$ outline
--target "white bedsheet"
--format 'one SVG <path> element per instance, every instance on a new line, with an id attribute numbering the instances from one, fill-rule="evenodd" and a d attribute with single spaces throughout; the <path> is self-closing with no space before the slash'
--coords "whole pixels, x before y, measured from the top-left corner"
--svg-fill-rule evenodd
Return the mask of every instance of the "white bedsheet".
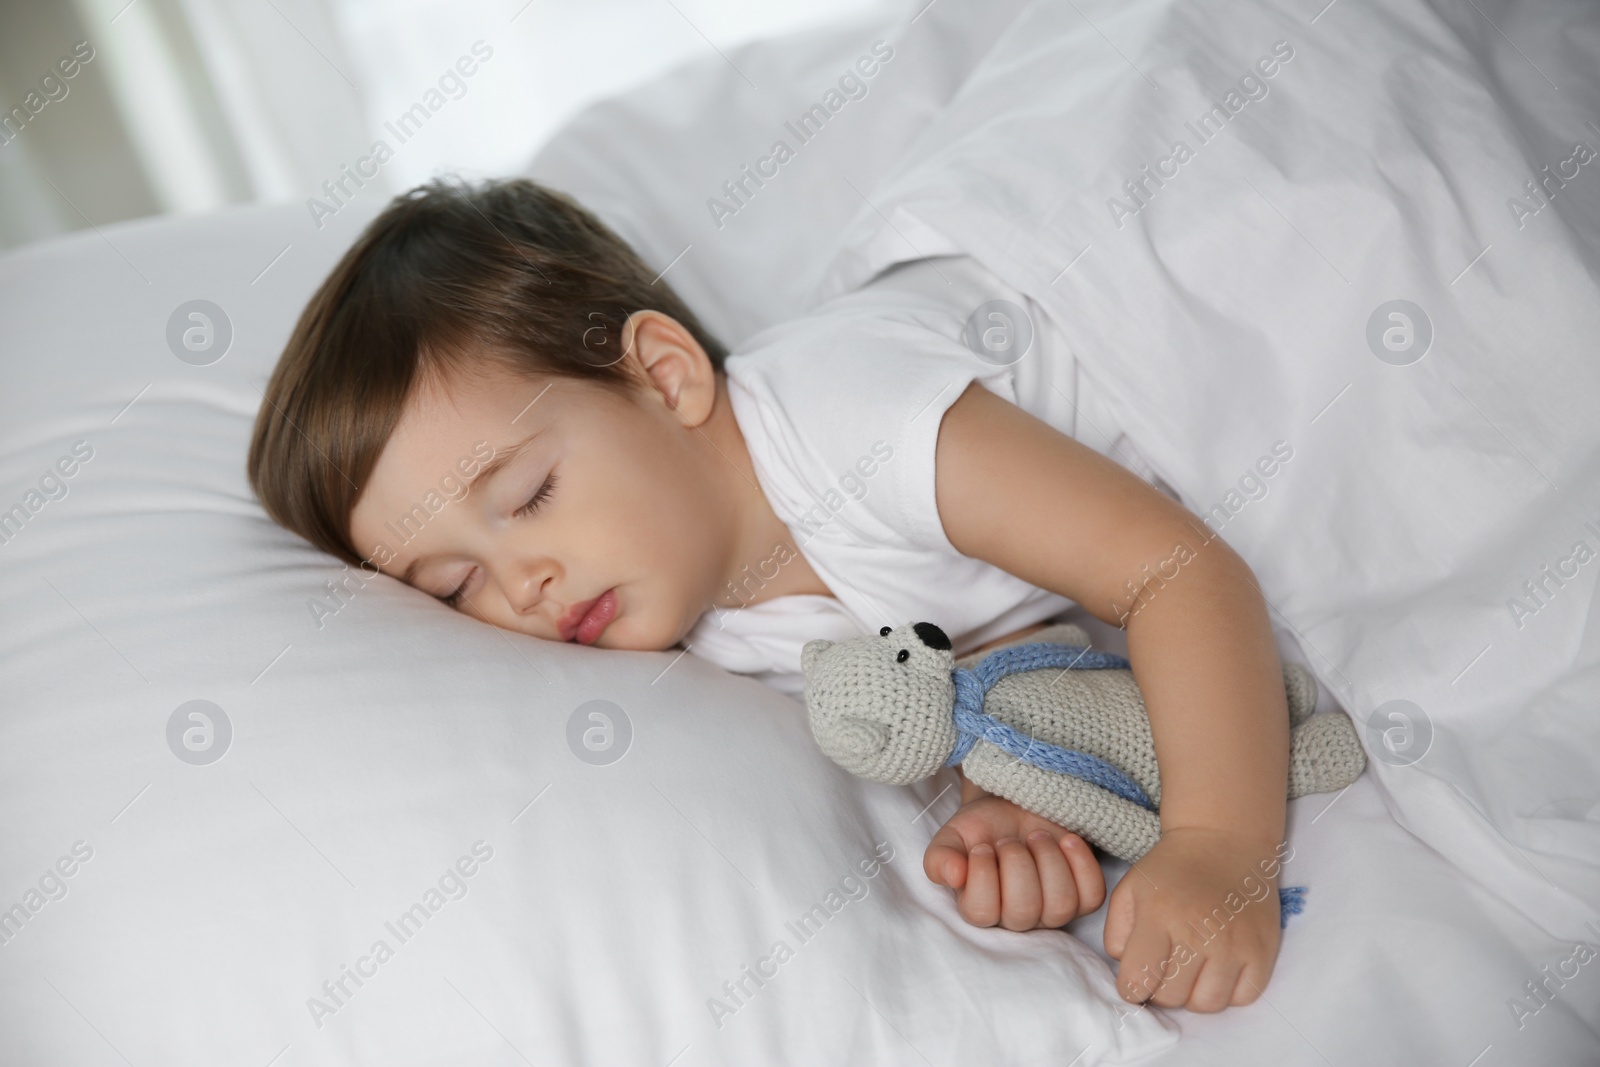
<path id="1" fill-rule="evenodd" d="M 1371 698 L 1403 695 L 1428 707 L 1441 745 L 1412 769 L 1379 768 L 1342 795 L 1293 802 L 1288 880 L 1312 887 L 1263 1002 L 1215 1016 L 1127 1010 L 1114 996 L 1092 916 L 1066 934 L 970 928 L 919 868 L 925 840 L 956 805 L 948 776 L 909 790 L 870 786 L 841 773 L 813 749 L 797 703 L 691 658 L 550 646 L 478 625 L 387 579 L 329 594 L 340 568 L 269 522 L 247 492 L 242 457 L 262 385 L 305 298 L 377 205 L 347 209 L 319 233 L 298 204 L 106 227 L 1 258 L 0 506 L 51 495 L 0 551 L 0 908 L 39 900 L 0 948 L 0 1062 L 65 1064 L 964 1063 L 1594 1063 L 1600 964 L 1586 964 L 1518 1029 L 1508 1003 L 1572 951 L 1538 924 L 1593 910 L 1593 754 L 1569 708 L 1593 706 L 1580 627 L 1590 599 L 1575 583 L 1530 623 L 1521 674 L 1486 654 L 1444 706 L 1439 672 L 1463 631 L 1507 595 L 1485 580 L 1513 545 L 1532 545 L 1562 508 L 1518 483 L 1487 531 L 1482 486 L 1446 515 L 1423 489 L 1464 477 L 1459 456 L 1487 456 L 1490 477 L 1513 483 L 1520 462 L 1500 437 L 1412 402 L 1408 458 L 1432 441 L 1426 472 L 1392 491 L 1397 475 L 1318 460 L 1316 450 L 1361 444 L 1340 406 L 1374 392 L 1365 376 L 1317 424 L 1285 478 L 1230 525 L 1316 669 L 1360 715 Z M 600 209 L 669 276 L 730 344 L 802 307 L 831 265 L 839 229 L 979 63 L 1020 6 L 944 1 L 894 26 L 845 29 L 715 57 L 584 116 L 529 167 Z M 1264 396 L 1214 358 L 1215 403 L 1238 396 L 1209 444 L 1157 379 L 1150 425 L 1117 411 L 1176 487 L 1205 505 L 1256 452 L 1236 445 Z M 1482 353 L 1445 347 L 1407 371 L 1463 366 L 1457 381 L 1558 484 L 1593 488 L 1590 452 L 1563 452 L 1522 410 L 1549 411 L 1551 429 L 1587 447 L 1586 423 L 1564 424 L 1594 392 L 1578 361 L 1563 362 L 1568 392 L 1503 388 L 1481 396 Z M 750 205 L 719 230 L 703 202 L 881 35 L 897 57 Z M 1497 845 L 1461 876 L 1458 784 L 1562 887 L 1512 907 Z M 1476 290 L 1462 312 L 1504 316 L 1560 354 L 1573 306 L 1522 291 L 1538 257 L 1492 274 L 1517 302 Z M 234 327 L 230 351 L 208 367 L 180 361 L 165 336 L 174 309 L 197 297 L 221 304 Z M 624 709 L 632 728 L 626 756 L 607 766 L 583 762 L 569 730 L 592 699 Z M 1117 396 L 1112 332 L 1128 297 L 1102 276 L 1105 320 L 1080 300 L 1079 346 Z M 223 757 L 205 766 L 184 761 L 182 707 L 214 701 L 232 726 Z M 1263 247 L 1252 282 L 1312 266 L 1291 237 Z M 1128 334 L 1157 353 L 1171 293 L 1158 287 Z M 1277 386 L 1325 397 L 1330 366 L 1310 356 Z M 1420 567 L 1401 535 L 1432 523 L 1453 532 Z M 1152 69 L 1104 5 L 1079 5 L 1125 54 Z M 1190 57 L 1255 58 L 1197 28 Z M 743 1003 L 722 990 L 749 965 L 770 975 Z M 829 902 L 838 910 L 804 941 L 786 924 Z M 1084 32 L 1074 60 L 1088 72 L 1114 47 Z M 1581 98 L 1576 52 L 1546 68 Z M 1217 241 L 1194 210 L 1163 231 Z M 419 903 L 429 915 L 403 939 L 387 927 Z M 1535 221 L 1566 224 L 1554 247 L 1579 248 L 1568 217 L 1550 210 Z M 1343 0 L 1316 24 L 1372 14 Z M 1511 701 L 1528 711 L 1520 734 L 1496 711 Z M 1575 770 L 1566 779 L 1548 750 L 1559 742 Z M 1351 375 L 1373 373 L 1360 350 L 1346 355 Z M 894 858 L 864 877 L 879 841 Z M 1261 551 L 1283 542 L 1300 546 L 1292 560 Z M 761 964 L 781 937 L 794 955 Z M 1384 486 L 1389 510 L 1357 489 Z M 1566 98 L 1534 111 L 1556 122 Z M 313 601 L 339 606 L 316 625 Z M 1523 373 L 1554 373 L 1553 354 Z"/>

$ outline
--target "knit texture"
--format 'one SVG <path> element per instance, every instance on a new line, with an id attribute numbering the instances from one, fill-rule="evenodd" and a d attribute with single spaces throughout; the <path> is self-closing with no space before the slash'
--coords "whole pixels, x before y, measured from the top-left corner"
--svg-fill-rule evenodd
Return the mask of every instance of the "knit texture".
<path id="1" fill-rule="evenodd" d="M 1136 783 L 1112 764 L 1086 753 L 1070 750 L 1022 732 L 983 711 L 988 691 L 1004 676 L 1020 671 L 1126 669 L 1130 665 L 1125 658 L 1084 647 L 1046 642 L 1033 642 L 1000 648 L 983 657 L 972 669 L 959 666 L 954 670 L 955 692 L 954 716 L 959 738 L 947 765 L 962 762 L 978 740 L 983 740 L 1022 761 L 1045 770 L 1079 777 L 1145 808 L 1155 809 L 1155 804 Z"/>
<path id="2" fill-rule="evenodd" d="M 1110 766 L 1139 788 L 1155 811 L 1075 774 L 1045 769 L 987 740 L 977 739 L 959 762 L 965 775 L 977 785 L 1079 834 L 1108 853 L 1130 861 L 1140 859 L 1159 839 L 1160 780 L 1147 711 L 1129 668 L 1102 667 L 1086 670 L 1052 666 L 1004 674 L 984 692 L 982 714 L 1026 737 Z M 971 670 L 984 657 L 968 656 L 958 662 L 948 649 L 930 646 L 911 623 L 885 632 L 840 642 L 811 641 L 804 648 L 805 696 L 812 733 L 827 756 L 852 773 L 887 784 L 907 784 L 931 776 L 950 760 L 961 740 L 955 716 L 957 666 Z M 1318 689 L 1314 677 L 1302 667 L 1290 663 L 1283 667 L 1291 731 L 1287 797 L 1343 789 L 1364 770 L 1365 756 L 1352 723 L 1345 714 L 1311 715 Z M 1029 642 L 1088 647 L 1091 641 L 1080 627 L 1061 624 L 1029 636 Z"/>

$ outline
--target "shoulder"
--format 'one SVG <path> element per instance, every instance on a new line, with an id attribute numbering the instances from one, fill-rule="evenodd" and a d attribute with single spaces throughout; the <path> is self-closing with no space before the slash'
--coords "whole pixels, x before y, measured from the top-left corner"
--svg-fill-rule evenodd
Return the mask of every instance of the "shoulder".
<path id="1" fill-rule="evenodd" d="M 993 393 L 1018 404 L 1016 358 L 993 351 L 1010 326 L 997 325 L 1005 304 L 1029 321 L 1017 324 L 1024 334 L 1033 335 L 1031 316 L 1005 294 L 1017 297 L 968 256 L 938 256 L 895 264 L 858 289 L 825 301 L 805 315 L 767 328 L 737 347 L 726 363 L 730 394 L 743 401 L 735 407 L 736 418 L 755 417 L 806 437 L 855 440 L 868 427 L 894 445 L 898 436 L 909 445 L 924 437 L 970 381 L 978 380 Z"/>
<path id="2" fill-rule="evenodd" d="M 904 540 L 928 547 L 947 547 L 934 507 L 933 457 L 944 412 L 973 380 L 1007 399 L 1015 400 L 1012 369 L 981 357 L 964 336 L 972 302 L 988 293 L 983 273 L 957 256 L 896 265 L 861 289 L 829 300 L 805 316 L 763 330 L 737 349 L 726 363 L 730 404 L 770 503 L 792 527 L 820 505 L 860 539 Z"/>

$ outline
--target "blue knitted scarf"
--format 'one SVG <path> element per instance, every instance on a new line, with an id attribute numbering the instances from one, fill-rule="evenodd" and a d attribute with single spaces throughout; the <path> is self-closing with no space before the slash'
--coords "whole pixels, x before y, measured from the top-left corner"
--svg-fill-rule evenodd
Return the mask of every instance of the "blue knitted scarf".
<path id="1" fill-rule="evenodd" d="M 1082 647 L 1050 643 L 1027 643 L 1004 647 L 987 655 L 971 668 L 956 668 L 953 673 L 955 688 L 954 718 L 959 737 L 946 766 L 961 764 L 977 741 L 984 740 L 1010 755 L 1045 770 L 1074 775 L 1151 811 L 1159 810 L 1139 785 L 1116 766 L 1100 758 L 1035 739 L 983 712 L 987 691 L 1002 677 L 1010 673 L 1044 669 L 1128 669 L 1131 663 L 1123 657 Z M 1286 926 L 1289 915 L 1303 911 L 1306 886 L 1280 887 L 1280 926 Z"/>

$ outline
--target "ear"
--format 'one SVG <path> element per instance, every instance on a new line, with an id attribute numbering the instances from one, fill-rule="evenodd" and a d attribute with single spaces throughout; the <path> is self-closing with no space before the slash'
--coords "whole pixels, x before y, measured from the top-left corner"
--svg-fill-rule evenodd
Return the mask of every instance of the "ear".
<path id="1" fill-rule="evenodd" d="M 712 414 L 717 394 L 716 372 L 709 357 L 687 328 L 670 316 L 651 310 L 641 310 L 630 315 L 623 325 L 622 338 L 624 357 L 635 376 L 648 383 L 654 395 L 688 427 L 700 426 Z"/>
<path id="2" fill-rule="evenodd" d="M 802 670 L 806 675 L 810 675 L 822 652 L 834 645 L 832 641 L 821 639 L 816 639 L 807 642 L 803 647 L 801 660 Z"/>

